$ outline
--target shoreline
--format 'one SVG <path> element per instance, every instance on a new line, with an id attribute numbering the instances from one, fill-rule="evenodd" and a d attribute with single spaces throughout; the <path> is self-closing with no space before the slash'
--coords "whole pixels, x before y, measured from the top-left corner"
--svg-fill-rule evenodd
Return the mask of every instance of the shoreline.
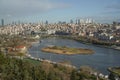
<path id="1" fill-rule="evenodd" d="M 93 45 L 99 47 L 107 48 L 120 51 L 120 46 L 110 46 L 104 45 L 100 45 L 93 43 L 83 41 L 76 39 L 71 36 L 62 36 L 56 35 L 52 35 L 48 37 L 56 37 L 64 39 L 69 39 L 74 40 L 81 43 L 88 45 Z"/>
<path id="2" fill-rule="evenodd" d="M 30 59 L 42 62 L 46 62 L 51 64 L 55 64 L 63 66 L 72 68 L 77 69 L 74 65 L 69 64 L 65 64 L 58 62 L 52 61 L 47 59 L 37 58 L 34 57 L 29 54 L 27 54 L 26 57 Z"/>
<path id="3" fill-rule="evenodd" d="M 107 48 L 109 48 L 101 45 L 99 46 L 100 45 L 89 44 L 92 45 L 100 47 L 101 47 L 105 48 L 103 47 Z M 32 41 L 31 46 L 36 43 L 38 42 L 36 41 L 34 42 L 33 43 Z M 58 62 L 52 62 L 56 64 L 56 63 L 60 63 Z M 48 36 L 51 37 L 57 37 L 55 36 Z M 43 58 L 42 60 L 46 61 L 47 59 L 44 60 Z M 62 37 L 56 36 L 60 38 Z M 77 41 L 81 43 L 83 42 Z M 70 38 L 65 38 L 68 39 Z M 49 63 L 49 58 L 48 61 Z M 74 40 L 73 38 L 72 40 Z M 83 44 L 85 44 L 84 42 Z M 88 43 L 87 45 L 89 45 Z M 37 58 L 36 60 L 38 60 Z M 72 66 L 74 66 L 73 64 Z M 46 38 L 47 38 L 47 37 L 46 36 Z M 75 39 L 75 41 L 76 41 L 76 40 Z M 111 49 L 111 48 L 110 47 L 110 49 Z M 112 49 L 113 49 L 113 48 L 112 47 Z"/>
<path id="4" fill-rule="evenodd" d="M 28 48 L 33 47 L 31 46 L 39 42 L 39 40 L 32 42 L 30 42 L 28 47 L 27 48 L 27 54 L 24 56 L 27 58 L 38 61 L 43 62 L 47 62 L 48 63 L 61 65 L 63 66 L 72 68 L 77 69 L 74 65 L 66 64 L 64 64 L 57 62 L 52 61 L 47 59 L 37 58 L 34 57 L 29 54 L 28 49 Z"/>

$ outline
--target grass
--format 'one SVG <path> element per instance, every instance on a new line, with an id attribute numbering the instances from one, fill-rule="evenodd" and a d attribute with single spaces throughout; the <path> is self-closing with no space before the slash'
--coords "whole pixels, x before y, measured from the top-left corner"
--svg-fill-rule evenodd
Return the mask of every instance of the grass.
<path id="1" fill-rule="evenodd" d="M 120 68 L 117 68 L 113 69 L 113 72 L 119 75 L 120 77 Z"/>
<path id="2" fill-rule="evenodd" d="M 39 65 L 40 63 L 40 61 L 35 60 L 28 58 L 24 58 L 24 61 L 27 61 L 35 65 Z"/>
<path id="3" fill-rule="evenodd" d="M 108 68 L 109 71 L 113 73 L 118 75 L 119 77 L 120 75 L 120 67 L 115 67 L 111 68 Z"/>
<path id="4" fill-rule="evenodd" d="M 76 54 L 93 54 L 95 52 L 93 50 L 89 49 L 78 48 L 74 48 L 63 46 L 51 46 L 53 47 L 48 47 L 42 48 L 42 51 L 46 52 L 50 52 L 60 54 L 69 54 L 67 55 Z"/>

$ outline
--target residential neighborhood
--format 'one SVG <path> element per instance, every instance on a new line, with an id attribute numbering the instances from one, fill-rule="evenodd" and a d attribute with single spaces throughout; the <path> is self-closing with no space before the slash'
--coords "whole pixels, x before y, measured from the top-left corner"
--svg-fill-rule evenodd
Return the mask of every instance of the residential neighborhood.
<path id="1" fill-rule="evenodd" d="M 34 24 L 29 23 L 17 24 L 13 24 L 5 25 L 4 27 L 0 27 L 0 34 L 3 35 L 1 34 L 10 35 L 20 35 L 35 34 L 49 34 L 47 35 L 55 34 L 62 35 L 60 34 L 65 35 L 73 35 L 73 34 L 75 35 L 87 37 L 91 37 L 99 40 L 110 42 L 114 42 L 119 43 L 120 41 L 120 23 L 118 22 L 113 22 L 113 24 L 102 24 L 89 21 L 89 23 L 87 22 L 83 23 L 81 20 L 79 23 L 56 23 L 54 24 L 50 23 L 52 24 L 38 23 L 32 23 Z"/>

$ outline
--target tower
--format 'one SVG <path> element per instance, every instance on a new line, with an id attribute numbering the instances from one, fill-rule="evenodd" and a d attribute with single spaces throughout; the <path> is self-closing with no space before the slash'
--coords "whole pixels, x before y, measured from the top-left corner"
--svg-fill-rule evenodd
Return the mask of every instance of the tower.
<path id="1" fill-rule="evenodd" d="M 77 23 L 77 18 L 76 20 L 76 25 Z"/>
<path id="2" fill-rule="evenodd" d="M 73 20 L 71 18 L 70 23 L 73 24 Z"/>
<path id="3" fill-rule="evenodd" d="M 4 19 L 1 19 L 1 23 L 3 27 L 4 25 Z"/>
<path id="4" fill-rule="evenodd" d="M 46 20 L 45 24 L 48 24 L 48 21 Z"/>
<path id="5" fill-rule="evenodd" d="M 78 24 L 80 24 L 80 19 L 78 19 Z"/>

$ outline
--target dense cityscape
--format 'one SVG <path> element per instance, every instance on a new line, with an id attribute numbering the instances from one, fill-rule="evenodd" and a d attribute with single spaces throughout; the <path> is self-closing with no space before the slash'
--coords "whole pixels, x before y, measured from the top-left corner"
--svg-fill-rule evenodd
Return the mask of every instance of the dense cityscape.
<path id="1" fill-rule="evenodd" d="M 42 37 L 54 36 L 55 37 L 57 36 L 62 37 L 71 38 L 75 40 L 79 40 L 81 42 L 88 43 L 97 44 L 95 45 L 100 45 L 110 48 L 120 50 L 120 23 L 118 22 L 114 22 L 111 24 L 102 24 L 93 22 L 91 19 L 83 20 L 84 19 L 74 21 L 72 20 L 71 19 L 69 23 L 63 22 L 53 23 L 49 24 L 47 20 L 45 23 L 14 23 L 6 25 L 4 25 L 4 21 L 2 18 L 1 22 L 2 24 L 0 28 L 1 48 L 1 52 L 5 54 L 5 55 L 9 55 L 15 58 L 21 59 L 25 58 L 26 59 L 25 57 L 20 57 L 18 56 L 23 56 L 25 55 L 29 58 L 33 60 L 41 61 L 42 62 L 46 62 L 50 64 L 57 64 L 60 66 L 73 67 L 75 66 L 67 65 L 66 63 L 66 65 L 59 63 L 54 62 L 47 60 L 46 60 L 39 58 L 35 58 L 28 54 L 27 49 L 28 48 L 31 46 L 31 41 L 33 42 L 39 39 L 42 39 Z M 98 73 L 95 71 L 91 72 L 89 72 L 98 78 L 100 78 L 108 80 L 108 75 L 103 75 L 102 73 Z M 83 40 L 79 39 L 79 37 L 84 39 Z M 93 42 L 97 41 L 98 42 L 94 43 Z M 86 41 L 87 38 L 87 42 Z M 2 42 L 3 40 L 3 44 Z M 116 78 L 118 78 L 117 76 Z M 91 41 L 92 39 L 92 42 Z"/>
<path id="2" fill-rule="evenodd" d="M 120 23 L 118 22 L 114 22 L 111 24 L 103 24 L 92 22 L 91 19 L 84 20 L 80 19 L 82 20 L 76 20 L 75 24 L 71 19 L 70 23 L 63 22 L 59 22 L 54 24 L 48 24 L 48 21 L 45 22 L 47 23 L 32 23 L 34 24 L 30 23 L 15 24 L 13 23 L 14 24 L 5 25 L 4 27 L 0 27 L 0 34 L 3 35 L 1 34 L 8 35 L 22 35 L 31 34 L 32 32 L 38 34 L 49 34 L 47 35 L 56 34 L 61 34 L 72 35 L 74 34 L 79 36 L 83 36 L 96 38 L 96 39 L 105 41 L 109 42 L 113 42 L 118 43 L 120 42 Z M 4 24 L 3 21 L 4 20 L 1 20 L 2 24 Z"/>
<path id="3" fill-rule="evenodd" d="M 64 0 L 0 0 L 0 80 L 120 80 L 120 34 L 120 0 L 94 0 L 90 1 L 86 0 L 68 0 L 70 1 Z"/>

